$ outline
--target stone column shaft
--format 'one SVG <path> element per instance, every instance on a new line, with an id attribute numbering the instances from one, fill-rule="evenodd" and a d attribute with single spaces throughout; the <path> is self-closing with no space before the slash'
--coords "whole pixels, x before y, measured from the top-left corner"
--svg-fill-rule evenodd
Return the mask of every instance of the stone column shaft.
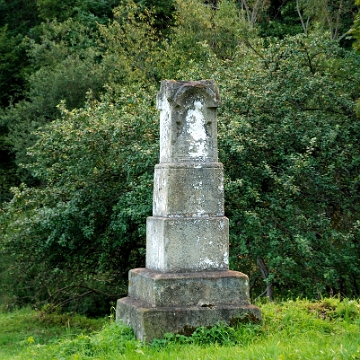
<path id="1" fill-rule="evenodd" d="M 228 220 L 224 215 L 223 165 L 218 162 L 217 143 L 216 109 L 219 105 L 220 98 L 214 81 L 184 82 L 165 81 L 162 85 L 156 102 L 160 111 L 160 164 L 156 165 L 154 176 L 153 216 L 147 219 L 147 231 L 146 268 L 162 272 L 183 272 L 228 270 Z"/>

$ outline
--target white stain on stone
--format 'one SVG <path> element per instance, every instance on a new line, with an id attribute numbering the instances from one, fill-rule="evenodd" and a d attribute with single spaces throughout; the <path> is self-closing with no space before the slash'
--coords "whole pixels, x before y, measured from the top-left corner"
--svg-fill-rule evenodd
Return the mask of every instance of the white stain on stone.
<path id="1" fill-rule="evenodd" d="M 225 252 L 224 254 L 223 261 L 227 266 L 229 262 L 228 252 Z"/>
<path id="2" fill-rule="evenodd" d="M 219 229 L 221 232 L 224 228 L 224 223 L 225 222 L 221 221 L 219 223 Z"/>
<path id="3" fill-rule="evenodd" d="M 198 208 L 200 209 L 196 209 L 196 213 L 191 216 L 195 217 L 201 217 L 205 215 L 206 215 L 206 211 L 202 208 Z"/>
<path id="4" fill-rule="evenodd" d="M 163 244 L 158 243 L 157 239 L 161 239 L 161 232 L 159 228 L 153 221 L 149 221 L 147 225 L 147 230 L 146 228 L 147 236 L 147 244 L 146 263 L 146 267 L 157 270 L 162 270 L 164 267 L 164 248 Z"/>
<path id="5" fill-rule="evenodd" d="M 171 106 L 165 96 L 164 98 L 159 100 L 158 108 L 161 109 L 160 114 L 160 162 L 165 161 L 170 158 L 170 152 L 171 146 L 170 148 L 171 138 L 171 125 L 170 127 L 171 119 Z"/>
<path id="6" fill-rule="evenodd" d="M 156 169 L 154 175 L 154 181 L 155 187 L 154 185 L 153 204 L 153 214 L 156 215 L 162 215 L 167 213 L 168 206 L 168 202 L 166 200 L 166 190 L 168 186 L 166 174 L 164 174 L 160 169 Z"/>
<path id="7" fill-rule="evenodd" d="M 219 264 L 217 262 L 210 260 L 212 259 L 206 258 L 199 262 L 201 267 L 202 268 L 206 267 L 205 266 L 213 268 L 219 267 Z"/>
<path id="8" fill-rule="evenodd" d="M 158 250 L 157 259 L 157 269 L 161 270 L 164 266 L 164 254 L 163 247 L 160 246 L 156 249 Z"/>
<path id="9" fill-rule="evenodd" d="M 192 158 L 203 158 L 207 156 L 207 136 L 205 128 L 205 121 L 202 109 L 203 107 L 203 102 L 196 100 L 198 101 L 194 101 L 194 109 L 188 110 L 186 117 L 186 122 L 188 125 L 187 131 L 190 136 L 192 140 L 189 147 L 189 156 Z"/>
<path id="10" fill-rule="evenodd" d="M 202 189 L 203 185 L 203 182 L 201 181 L 198 182 L 193 184 L 194 189 Z"/>

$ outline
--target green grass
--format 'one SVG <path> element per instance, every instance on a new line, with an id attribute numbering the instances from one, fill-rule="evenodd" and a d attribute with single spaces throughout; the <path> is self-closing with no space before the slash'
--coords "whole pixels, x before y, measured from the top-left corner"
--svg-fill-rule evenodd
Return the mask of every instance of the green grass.
<path id="1" fill-rule="evenodd" d="M 57 312 L 51 312 L 47 309 L 40 311 L 25 308 L 15 311 L 0 311 L 0 359 L 30 359 L 29 353 L 32 347 L 40 349 L 50 347 L 55 344 L 68 338 L 72 338 L 82 333 L 90 333 L 101 330 L 105 323 L 104 319 L 95 320 L 86 318 L 78 315 L 61 314 Z"/>
<path id="2" fill-rule="evenodd" d="M 150 344 L 143 344 L 135 339 L 130 329 L 109 319 L 99 320 L 91 320 L 78 316 L 73 317 L 57 314 L 46 314 L 26 309 L 0 314 L 0 359 L 114 359 L 154 359 L 158 360 L 179 359 L 193 360 L 204 359 L 315 359 L 360 359 L 360 302 L 353 300 L 340 300 L 333 298 L 314 302 L 303 300 L 269 303 L 260 305 L 263 315 L 262 325 L 250 324 L 242 325 L 234 329 L 222 324 L 211 329 L 199 328 L 192 337 L 176 336 L 169 334 L 162 339 L 154 341 Z"/>

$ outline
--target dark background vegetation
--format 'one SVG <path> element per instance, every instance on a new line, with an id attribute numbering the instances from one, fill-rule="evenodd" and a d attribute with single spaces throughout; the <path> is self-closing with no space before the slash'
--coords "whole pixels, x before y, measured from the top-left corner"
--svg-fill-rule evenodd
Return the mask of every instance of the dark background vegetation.
<path id="1" fill-rule="evenodd" d="M 158 162 L 158 114 L 154 103 L 161 79 L 193 80 L 211 78 L 217 81 L 223 101 L 218 117 L 220 159 L 225 168 L 226 213 L 230 220 L 230 268 L 250 274 L 252 297 L 264 296 L 286 298 L 302 297 L 315 298 L 336 294 L 352 297 L 360 295 L 360 127 L 357 116 L 360 80 L 360 18 L 357 4 L 350 0 L 165 0 L 59 0 L 0 0 L 0 301 L 9 306 L 29 304 L 40 306 L 49 303 L 67 310 L 74 310 L 94 316 L 109 312 L 110 305 L 127 291 L 127 270 L 144 265 L 145 239 L 145 219 L 151 214 L 153 166 Z"/>

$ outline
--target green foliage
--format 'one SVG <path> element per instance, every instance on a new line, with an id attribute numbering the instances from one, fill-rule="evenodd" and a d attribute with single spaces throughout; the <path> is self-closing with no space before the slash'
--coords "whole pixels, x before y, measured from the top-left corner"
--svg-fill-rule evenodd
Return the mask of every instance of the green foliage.
<path id="1" fill-rule="evenodd" d="M 22 97 L 23 89 L 27 86 L 25 81 L 28 70 L 29 64 L 26 58 L 27 45 L 22 42 L 22 35 L 11 36 L 7 26 L 5 26 L 0 29 L 0 80 L 0 106 L 5 107 L 9 105 L 10 101 L 15 101 Z"/>
<path id="2" fill-rule="evenodd" d="M 360 11 L 358 10 L 354 18 L 354 22 L 350 31 L 350 34 L 356 39 L 353 44 L 353 48 L 358 52 L 360 51 Z M 358 0 L 356 0 L 355 3 L 358 6 L 360 6 L 360 1 Z"/>
<path id="3" fill-rule="evenodd" d="M 217 11 L 208 6 L 204 6 L 200 0 L 193 0 L 191 1 L 176 1 L 177 14 L 176 19 L 176 27 L 174 30 L 174 44 L 171 46 L 178 49 L 176 50 L 185 54 L 190 53 L 192 60 L 199 61 L 210 57 L 212 52 L 221 59 L 231 59 L 236 49 L 240 39 L 248 36 L 251 32 L 242 14 L 238 9 L 233 1 L 222 1 L 221 5 Z M 176 54 L 175 59 L 180 56 Z"/>
<path id="4" fill-rule="evenodd" d="M 44 19 L 52 19 L 57 18 L 61 21 L 71 17 L 75 3 L 75 1 L 71 0 L 63 1 L 59 2 L 51 0 L 37 0 L 37 5 L 40 17 Z"/>
<path id="5" fill-rule="evenodd" d="M 356 9 L 353 0 L 287 0 L 281 1 L 271 0 L 268 10 L 261 19 L 260 26 L 260 32 L 262 37 L 271 36 L 282 38 L 287 35 L 295 35 L 300 33 L 304 33 L 324 31 L 330 39 L 341 41 L 342 46 L 347 47 L 351 47 L 351 39 L 347 34 L 353 22 Z"/>
<path id="6" fill-rule="evenodd" d="M 37 0 L 0 0 L 0 27 L 8 26 L 11 36 L 16 36 L 19 34 L 24 35 L 28 34 L 29 30 L 34 27 L 40 23 L 36 9 Z"/>
<path id="7" fill-rule="evenodd" d="M 293 36 L 300 33 L 304 31 L 301 25 L 299 15 L 296 9 L 296 0 L 284 0 L 280 3 L 274 0 L 270 2 L 269 8 L 266 15 L 261 20 L 259 24 L 259 30 L 262 37 L 266 37 L 270 36 L 279 38 L 283 38 L 284 36 L 289 35 Z"/>
<path id="8" fill-rule="evenodd" d="M 337 44 L 317 35 L 288 38 L 278 42 L 264 43 L 265 47 L 249 44 L 250 49 L 238 54 L 247 57 L 246 65 L 238 62 L 219 75 L 222 95 L 225 99 L 220 116 L 220 142 L 221 156 L 226 172 L 227 213 L 231 222 L 231 237 L 233 260 L 256 280 L 256 275 L 252 273 L 256 262 L 266 259 L 266 266 L 260 267 L 268 282 L 275 282 L 282 291 L 296 288 L 299 294 L 314 296 L 328 289 L 350 293 L 357 289 L 359 277 L 357 261 L 359 248 L 358 237 L 359 201 L 356 195 L 359 184 L 358 179 L 359 154 L 358 142 L 359 124 L 355 117 L 354 101 L 358 97 L 359 75 L 359 57 L 352 53 L 344 52 Z M 222 84 L 220 76 L 229 80 Z"/>
<path id="9" fill-rule="evenodd" d="M 64 21 L 70 18 L 75 19 L 83 24 L 89 25 L 93 27 L 96 23 L 106 24 L 112 17 L 112 9 L 120 2 L 117 0 L 103 0 L 99 1 L 91 0 L 66 0 L 61 2 L 53 0 L 38 0 L 36 3 L 40 18 L 44 20 L 52 20 L 56 19 L 59 21 Z"/>
<path id="10" fill-rule="evenodd" d="M 15 152 L 18 164 L 24 164 L 22 179 L 29 181 L 33 179 L 42 187 L 22 187 L 15 190 L 13 201 L 6 205 L 6 216 L 1 227 L 11 238 L 3 237 L 1 242 L 7 246 L 2 255 L 18 266 L 13 272 L 15 292 L 20 302 L 26 302 L 29 296 L 37 301 L 47 300 L 87 312 L 99 309 L 96 298 L 100 295 L 112 301 L 126 290 L 124 282 L 128 269 L 142 263 L 144 251 L 145 220 L 151 209 L 152 171 L 157 157 L 154 145 L 157 131 L 151 110 L 154 106 L 154 88 L 145 85 L 144 76 L 140 76 L 147 49 L 145 38 L 148 26 L 142 27 L 132 14 L 137 8 L 126 7 L 127 18 L 102 31 L 102 42 L 95 52 L 93 40 L 87 35 L 86 29 L 71 21 L 44 25 L 41 44 L 32 43 L 31 53 L 33 58 L 41 67 L 31 78 L 30 98 L 13 106 L 2 117 L 8 128 L 7 141 Z M 123 85 L 107 88 L 109 95 L 100 102 L 95 101 L 107 79 Z M 27 207 L 20 218 L 10 210 L 23 206 Z M 45 136 L 34 149 L 28 150 L 41 136 Z M 83 105 L 89 88 L 87 105 L 83 109 L 75 110 Z M 67 105 L 56 106 L 63 98 Z M 140 89 L 135 83 L 136 79 L 142 82 Z M 117 36 L 125 40 L 118 45 Z M 14 235 L 20 242 L 12 241 Z M 83 298 L 90 294 L 92 300 Z M 110 50 L 103 51 L 105 44 Z M 31 290 L 38 286 L 40 291 Z M 108 304 L 105 300 L 102 308 Z"/>
<path id="11" fill-rule="evenodd" d="M 167 34 L 169 27 L 174 25 L 175 1 L 176 0 L 138 0 L 135 2 L 145 9 L 150 9 L 153 14 L 154 18 L 153 26 L 161 33 Z"/>
<path id="12" fill-rule="evenodd" d="M 13 273 L 16 285 L 18 299 L 21 303 L 29 296 L 36 301 L 47 301 L 64 304 L 88 312 L 91 308 L 91 301 L 83 298 L 88 294 L 102 293 L 109 299 L 116 299 L 126 288 L 124 281 L 129 268 L 144 265 L 145 220 L 151 211 L 153 167 L 156 163 L 158 130 L 154 99 L 157 89 L 151 83 L 162 77 L 165 72 L 174 71 L 170 54 L 175 51 L 184 59 L 178 42 L 162 48 L 156 47 L 156 37 L 146 15 L 142 15 L 134 2 L 115 10 L 116 21 L 108 27 L 101 27 L 102 60 L 98 62 L 92 43 L 72 21 L 44 26 L 41 44 L 32 43 L 31 55 L 42 67 L 32 76 L 29 100 L 19 103 L 8 111 L 4 117 L 10 130 L 8 137 L 25 174 L 29 173 L 41 187 L 24 186 L 14 190 L 13 200 L 5 205 L 3 221 L 4 233 L 3 241 L 9 260 L 18 265 Z M 106 74 L 111 85 L 106 87 L 108 94 L 100 102 L 93 100 L 97 95 L 92 84 L 100 77 L 99 84 L 104 83 Z M 85 105 L 81 108 L 87 85 L 94 89 Z M 181 26 L 177 38 L 189 28 L 187 24 Z M 66 104 L 56 107 L 57 102 L 65 98 Z M 201 53 L 205 53 L 206 47 L 197 45 Z M 224 13 L 219 12 L 220 18 L 224 22 Z"/>
<path id="13" fill-rule="evenodd" d="M 311 18 L 330 34 L 330 38 L 334 40 L 342 39 L 349 30 L 353 21 L 353 11 L 355 10 L 354 1 L 355 0 L 298 0 L 299 11 L 303 13 L 305 17 Z"/>
<path id="14" fill-rule="evenodd" d="M 360 11 L 358 10 L 354 18 L 354 22 L 350 31 L 351 36 L 355 39 L 355 40 L 352 45 L 355 50 L 359 55 L 360 51 Z M 356 111 L 359 118 L 360 110 L 360 102 L 358 98 L 356 105 Z M 359 0 L 355 0 L 355 4 L 359 7 L 360 6 L 360 2 Z"/>
<path id="15" fill-rule="evenodd" d="M 11 186 L 18 185 L 16 173 L 16 168 L 13 162 L 13 158 L 10 153 L 9 148 L 6 141 L 7 135 L 7 128 L 3 126 L 0 126 L 0 187 L 0 204 L 5 201 L 9 201 L 12 196 L 10 190 L 9 190 Z"/>
<path id="16" fill-rule="evenodd" d="M 9 107 L 4 113 L 1 120 L 8 130 L 7 143 L 10 149 L 15 155 L 17 164 L 26 163 L 26 149 L 34 143 L 36 137 L 33 133 L 39 127 L 53 120 L 60 115 L 56 107 L 61 100 L 65 100 L 69 109 L 82 106 L 86 98 L 86 94 L 90 89 L 94 98 L 98 98 L 102 90 L 110 69 L 103 66 L 99 61 L 99 51 L 94 49 L 94 40 L 90 37 L 94 34 L 78 23 L 69 20 L 60 24 L 56 22 L 42 26 L 42 36 L 39 45 L 34 41 L 29 40 L 27 46 L 31 61 L 39 69 L 28 77 L 29 89 L 26 98 Z M 23 170 L 19 169 L 18 174 L 22 181 L 31 182 L 28 173 Z"/>
<path id="17" fill-rule="evenodd" d="M 113 300 L 124 291 L 125 286 L 121 284 L 129 269 L 140 263 L 143 253 L 146 217 L 151 211 L 152 169 L 156 162 L 156 154 L 154 140 L 157 136 L 156 122 L 151 111 L 153 98 L 149 96 L 156 91 L 150 87 L 148 95 L 138 89 L 128 87 L 119 93 L 114 104 L 109 98 L 101 103 L 89 103 L 84 109 L 69 111 L 62 107 L 63 118 L 52 123 L 36 134 L 42 139 L 27 152 L 35 161 L 27 166 L 31 173 L 45 185 L 40 188 L 23 187 L 15 191 L 13 200 L 5 206 L 7 233 L 10 237 L 7 244 L 16 259 L 22 253 L 22 261 L 27 267 L 19 281 L 28 287 L 38 286 L 37 299 L 56 302 L 64 296 L 71 297 L 76 290 L 81 294 L 100 291 Z M 11 210 L 19 207 L 24 209 L 21 216 Z M 29 279 L 32 271 L 38 275 Z M 62 284 L 63 290 L 59 292 L 59 284 Z M 39 280 L 46 277 L 45 283 Z"/>
<path id="18" fill-rule="evenodd" d="M 160 36 L 154 13 L 131 1 L 124 2 L 114 9 L 114 22 L 96 27 L 83 26 L 78 20 L 52 21 L 37 27 L 39 38 L 25 41 L 34 71 L 30 77 L 27 97 L 2 113 L 4 149 L 13 151 L 27 184 L 13 189 L 13 198 L 2 207 L 0 215 L 0 252 L 4 261 L 1 271 L 11 274 L 4 283 L 14 285 L 11 294 L 18 302 L 48 302 L 87 313 L 103 304 L 102 312 L 126 290 L 127 270 L 144 265 L 145 219 L 151 213 L 153 168 L 158 158 L 158 115 L 155 109 L 155 98 L 159 80 L 166 78 L 183 79 L 213 78 L 217 81 L 223 100 L 219 115 L 219 148 L 226 175 L 226 213 L 231 222 L 230 243 L 231 266 L 250 275 L 253 294 L 258 297 L 268 286 L 268 295 L 292 296 L 304 295 L 315 297 L 330 293 L 355 296 L 359 294 L 360 280 L 359 267 L 359 124 L 355 115 L 355 103 L 360 83 L 359 56 L 342 48 L 328 36 L 314 31 L 308 35 L 285 36 L 282 40 L 259 38 L 234 1 L 220 1 L 217 10 L 199 0 L 176 0 L 172 26 Z M 162 10 L 163 3 L 158 1 L 155 6 Z"/>

